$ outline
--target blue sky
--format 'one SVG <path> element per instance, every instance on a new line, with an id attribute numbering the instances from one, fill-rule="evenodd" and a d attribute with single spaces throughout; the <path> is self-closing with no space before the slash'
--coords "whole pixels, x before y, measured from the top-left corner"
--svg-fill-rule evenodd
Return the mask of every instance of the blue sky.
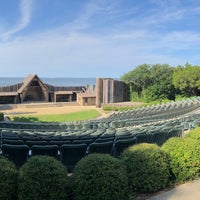
<path id="1" fill-rule="evenodd" d="M 200 65 L 200 0 L 0 0 L 0 61 L 1 77 L 24 77 L 31 73 L 34 73 L 41 77 L 112 77 L 117 78 L 138 66 L 145 63 L 150 64 L 168 64 L 174 66 L 183 65 L 187 62 L 193 65 Z"/>

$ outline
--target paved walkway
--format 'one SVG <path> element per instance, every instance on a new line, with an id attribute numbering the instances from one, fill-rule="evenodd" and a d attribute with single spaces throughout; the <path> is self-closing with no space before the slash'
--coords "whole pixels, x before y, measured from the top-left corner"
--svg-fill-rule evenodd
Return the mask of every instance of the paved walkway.
<path id="1" fill-rule="evenodd" d="M 161 193 L 152 197 L 148 198 L 148 200 L 199 200 L 200 198 L 200 179 L 190 182 L 177 186 L 174 188 L 168 191 L 164 192 Z"/>

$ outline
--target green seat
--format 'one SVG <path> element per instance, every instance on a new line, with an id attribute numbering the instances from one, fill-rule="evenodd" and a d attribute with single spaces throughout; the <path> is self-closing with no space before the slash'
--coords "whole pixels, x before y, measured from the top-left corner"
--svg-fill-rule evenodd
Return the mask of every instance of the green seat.
<path id="1" fill-rule="evenodd" d="M 162 132 L 157 132 L 152 134 L 151 141 L 151 143 L 157 144 L 158 146 L 162 146 L 163 143 L 167 140 L 168 132 L 169 131 L 160 131 Z"/>
<path id="2" fill-rule="evenodd" d="M 22 166 L 27 160 L 29 155 L 29 147 L 26 145 L 17 145 L 7 144 L 3 144 L 1 148 L 2 150 L 2 155 L 6 157 L 15 164 L 18 168 Z"/>
<path id="3" fill-rule="evenodd" d="M 28 140 L 24 142 L 25 144 L 29 146 L 30 149 L 33 145 L 47 145 L 48 144 L 47 141 L 42 140 L 38 141 L 40 140 L 36 141 L 32 140 Z"/>
<path id="4" fill-rule="evenodd" d="M 39 155 L 45 155 L 55 157 L 57 160 L 58 158 L 58 146 L 56 145 L 33 145 L 31 148 L 31 154 L 32 156 Z"/>
<path id="5" fill-rule="evenodd" d="M 60 156 L 61 162 L 65 165 L 68 170 L 68 172 L 71 172 L 75 166 L 78 161 L 83 158 L 86 154 L 87 148 L 87 144 L 65 144 L 60 147 Z"/>
<path id="6" fill-rule="evenodd" d="M 58 140 L 60 141 L 56 140 L 55 141 L 53 140 L 49 141 L 49 144 L 52 145 L 57 145 L 60 149 L 61 145 L 65 144 L 69 144 L 72 142 L 68 140 Z"/>
<path id="7" fill-rule="evenodd" d="M 138 134 L 136 135 L 137 143 L 137 144 L 142 143 L 150 143 L 151 141 L 151 134 L 146 134 L 142 133 L 144 134 Z"/>
<path id="8" fill-rule="evenodd" d="M 19 145 L 23 145 L 24 144 L 23 140 L 19 140 L 18 138 L 18 140 L 14 139 L 3 139 L 2 142 L 2 144 L 6 144 Z"/>
<path id="9" fill-rule="evenodd" d="M 95 153 L 104 153 L 112 155 L 113 146 L 113 142 L 111 141 L 107 141 L 109 142 L 94 143 L 90 144 L 88 148 L 88 154 Z"/>
<path id="10" fill-rule="evenodd" d="M 122 152 L 127 148 L 130 146 L 134 145 L 138 142 L 137 141 L 136 137 L 134 137 L 130 139 L 126 139 L 116 140 L 114 144 L 113 151 L 113 156 L 118 157 L 119 157 Z"/>

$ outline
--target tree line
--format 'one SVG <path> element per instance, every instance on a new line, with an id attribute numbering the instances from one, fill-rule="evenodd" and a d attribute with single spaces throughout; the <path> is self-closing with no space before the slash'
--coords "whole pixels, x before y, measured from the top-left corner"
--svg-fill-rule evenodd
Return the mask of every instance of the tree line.
<path id="1" fill-rule="evenodd" d="M 184 97 L 199 96 L 200 94 L 200 66 L 194 66 L 188 63 L 182 66 L 173 67 L 167 64 L 156 64 L 152 65 L 148 64 L 143 64 L 138 66 L 132 70 L 122 75 L 120 79 L 124 81 L 129 85 L 130 89 L 130 96 L 133 101 L 137 100 L 149 102 L 150 101 L 163 100 L 167 99 L 170 100 L 174 100 L 180 97 Z"/>

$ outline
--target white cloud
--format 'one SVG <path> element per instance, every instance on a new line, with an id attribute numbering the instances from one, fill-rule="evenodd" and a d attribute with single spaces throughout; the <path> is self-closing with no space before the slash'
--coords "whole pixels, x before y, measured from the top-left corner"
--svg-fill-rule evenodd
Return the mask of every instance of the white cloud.
<path id="1" fill-rule="evenodd" d="M 18 23 L 19 24 L 17 24 L 12 28 L 11 29 L 6 31 L 0 35 L 1 38 L 5 40 L 9 38 L 16 33 L 22 30 L 28 26 L 30 22 L 31 18 L 32 10 L 32 6 L 33 0 L 21 0 L 20 3 L 20 7 L 21 17 Z"/>
<path id="2" fill-rule="evenodd" d="M 99 76 L 110 77 L 118 77 L 140 64 L 147 63 L 151 64 L 158 63 L 165 63 L 173 65 L 183 64 L 187 62 L 193 62 L 200 63 L 198 56 L 190 53 L 190 47 L 199 48 L 200 44 L 200 36 L 197 32 L 181 30 L 161 32 L 157 29 L 153 30 L 150 25 L 154 23 L 156 24 L 160 23 L 165 25 L 167 21 L 173 18 L 180 19 L 184 13 L 184 9 L 176 14 L 174 11 L 169 13 L 166 11 L 162 17 L 161 13 L 151 12 L 152 16 L 141 15 L 138 20 L 133 17 L 127 24 L 127 20 L 120 20 L 112 27 L 107 26 L 103 27 L 105 34 L 94 32 L 85 32 L 87 28 L 95 27 L 94 21 L 92 21 L 93 17 L 97 15 L 100 17 L 107 15 L 121 17 L 128 14 L 123 9 L 114 9 L 118 6 L 111 1 L 107 8 L 105 1 L 100 0 L 98 1 L 91 1 L 80 12 L 80 16 L 75 19 L 70 23 L 54 29 L 36 33 L 35 32 L 31 35 L 14 37 L 14 39 L 5 41 L 0 46 L 0 66 L 4 69 L 2 72 L 4 76 L 12 72 L 16 76 L 25 76 L 30 73 L 35 73 L 42 77 L 53 76 L 95 77 Z M 32 6 L 30 1 L 25 0 L 21 2 L 21 10 L 22 16 L 19 24 L 14 28 L 6 33 L 10 37 L 30 24 Z M 130 8 L 130 13 L 135 12 L 137 8 Z M 184 49 L 186 55 L 180 55 Z M 161 21 L 161 17 L 166 20 Z"/>

